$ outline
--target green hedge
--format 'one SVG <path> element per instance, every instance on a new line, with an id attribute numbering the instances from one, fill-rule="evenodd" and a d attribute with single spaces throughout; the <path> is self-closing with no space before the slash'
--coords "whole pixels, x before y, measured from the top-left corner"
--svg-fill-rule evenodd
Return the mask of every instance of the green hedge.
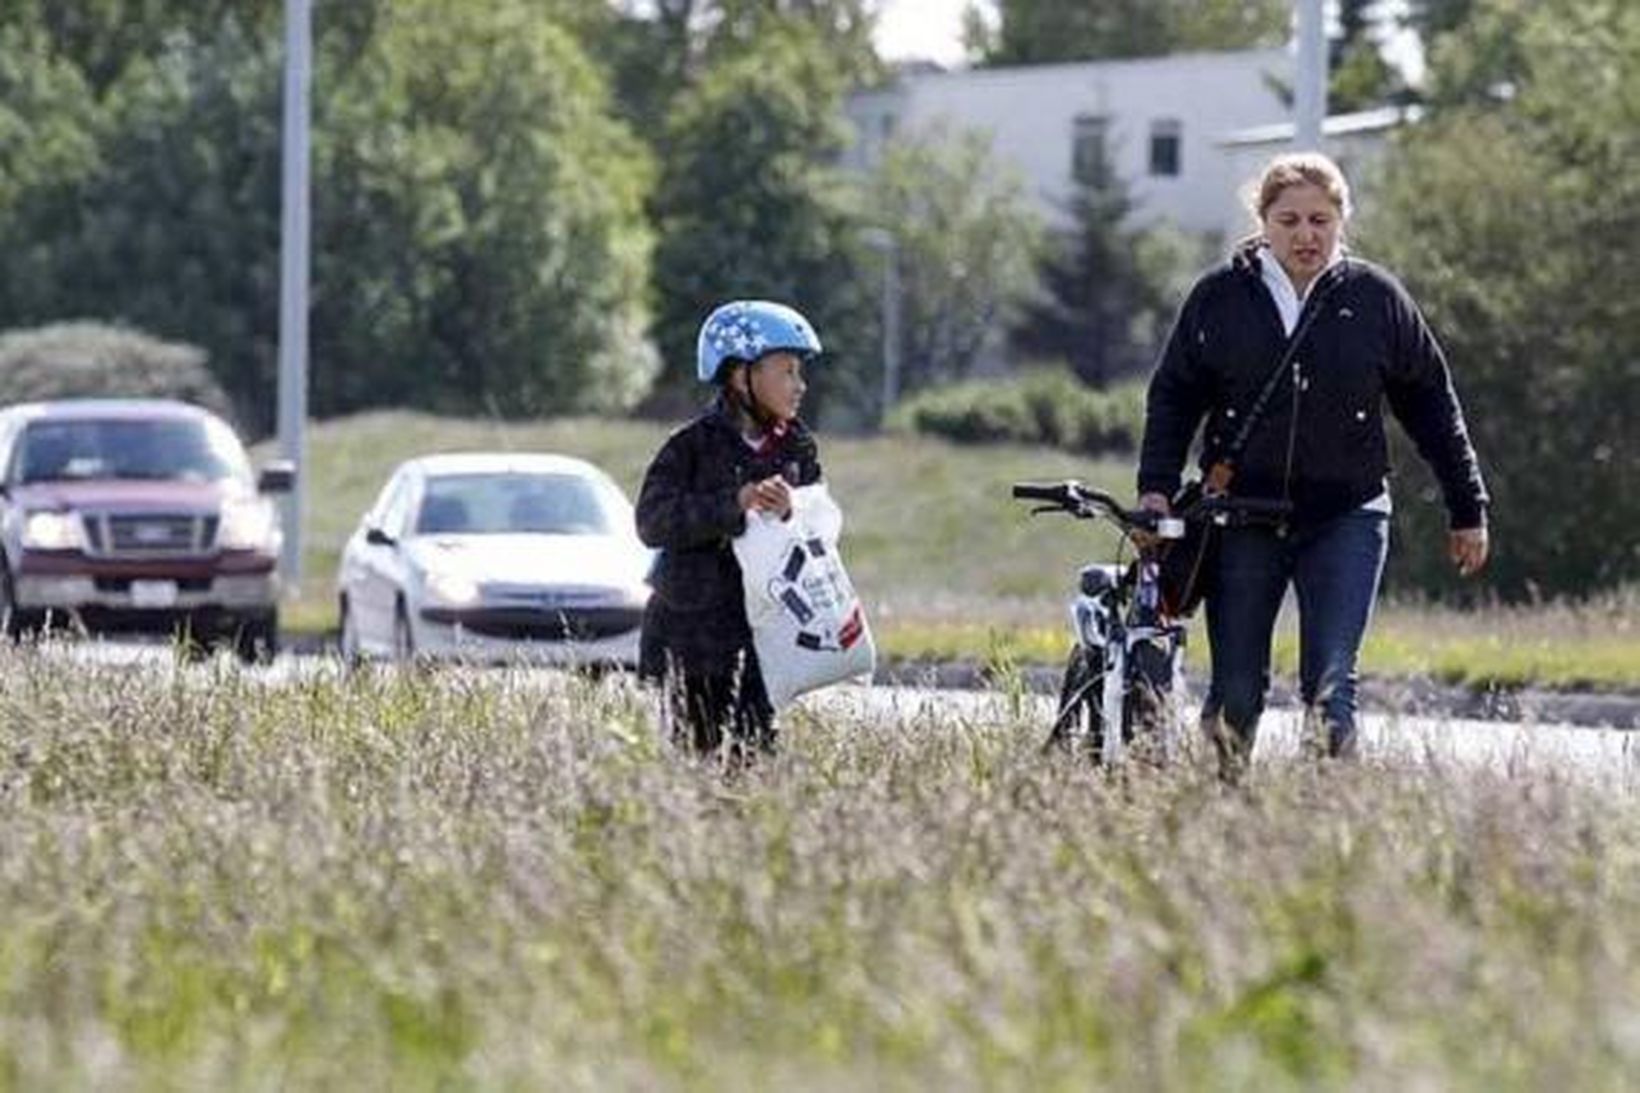
<path id="1" fill-rule="evenodd" d="M 1038 368 L 1004 380 L 968 382 L 920 393 L 898 406 L 888 422 L 891 430 L 936 436 L 960 443 L 1015 443 L 1044 445 L 1087 454 L 1127 454 L 1135 451 L 1143 429 L 1145 382 L 1136 381 L 1103 390 L 1090 389 L 1066 371 Z"/>
<path id="2" fill-rule="evenodd" d="M 205 353 L 194 345 L 160 340 L 138 331 L 89 321 L 77 321 L 0 334 L 0 405 L 76 397 L 139 397 L 174 398 L 201 405 L 226 416 L 230 408 L 226 394 L 207 368 Z"/>

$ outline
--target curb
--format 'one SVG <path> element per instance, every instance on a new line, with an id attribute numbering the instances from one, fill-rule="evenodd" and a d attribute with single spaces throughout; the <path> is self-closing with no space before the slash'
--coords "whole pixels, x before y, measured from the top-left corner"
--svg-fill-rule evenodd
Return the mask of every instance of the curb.
<path id="1" fill-rule="evenodd" d="M 1362 709 L 1369 712 L 1507 722 L 1544 721 L 1593 728 L 1640 730 L 1640 693 L 1555 691 L 1540 688 L 1478 689 L 1446 685 L 1424 678 L 1362 678 L 1357 691 Z M 1000 685 L 998 678 L 976 663 L 891 662 L 879 667 L 873 682 L 904 686 L 925 686 L 961 690 L 993 689 Z M 1057 695 L 1060 686 L 1061 670 L 1044 666 L 1029 666 L 1019 669 L 1019 682 L 1030 694 Z M 1300 704 L 1291 682 L 1279 679 L 1272 683 L 1269 705 L 1273 708 L 1295 708 Z M 1190 700 L 1198 703 L 1205 693 L 1205 682 L 1188 676 L 1184 685 Z"/>

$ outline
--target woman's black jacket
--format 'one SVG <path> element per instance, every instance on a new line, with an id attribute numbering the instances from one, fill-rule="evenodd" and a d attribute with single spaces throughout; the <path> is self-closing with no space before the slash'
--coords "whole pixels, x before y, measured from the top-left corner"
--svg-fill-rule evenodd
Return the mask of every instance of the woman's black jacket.
<path id="1" fill-rule="evenodd" d="M 1317 523 L 1363 504 L 1383 491 L 1390 468 L 1382 408 L 1386 402 L 1439 479 L 1452 528 L 1484 526 L 1488 497 L 1444 355 L 1408 293 L 1392 275 L 1371 263 L 1346 257 L 1318 277 L 1305 302 L 1305 314 L 1319 308 L 1303 337 L 1289 368 L 1236 461 L 1233 495 L 1292 501 L 1295 523 Z M 1186 299 L 1150 385 L 1138 480 L 1139 492 L 1171 495 L 1177 490 L 1190 444 L 1206 419 L 1200 463 L 1205 470 L 1228 445 L 1288 343 L 1277 308 L 1261 278 L 1258 253 L 1243 251 L 1224 267 L 1202 276 Z"/>
<path id="2" fill-rule="evenodd" d="M 693 421 L 671 434 L 647 469 L 636 506 L 637 531 L 642 541 L 660 552 L 651 576 L 653 595 L 645 615 L 640 670 L 645 676 L 658 677 L 667 653 L 690 672 L 718 673 L 731 671 L 750 642 L 740 571 L 730 541 L 745 528 L 745 517 L 737 498 L 742 485 L 781 474 L 794 487 L 819 482 L 822 473 L 814 437 L 802 423 L 794 421 L 784 436 L 755 451 L 742 436 L 737 423 L 720 399 Z"/>

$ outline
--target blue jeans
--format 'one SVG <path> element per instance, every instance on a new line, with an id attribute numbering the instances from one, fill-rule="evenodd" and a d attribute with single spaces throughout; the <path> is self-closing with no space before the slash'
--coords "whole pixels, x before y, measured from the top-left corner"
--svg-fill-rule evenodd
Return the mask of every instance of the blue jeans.
<path id="1" fill-rule="evenodd" d="M 1289 583 L 1295 588 L 1300 618 L 1300 683 L 1303 703 L 1324 720 L 1329 755 L 1351 755 L 1355 744 L 1358 653 L 1368 625 L 1388 549 L 1388 514 L 1356 509 L 1314 528 L 1283 536 L 1268 527 L 1225 528 L 1212 591 L 1206 603 L 1212 677 L 1202 719 L 1210 727 L 1219 721 L 1236 735 L 1242 754 L 1250 752 L 1268 689 L 1273 628 Z"/>

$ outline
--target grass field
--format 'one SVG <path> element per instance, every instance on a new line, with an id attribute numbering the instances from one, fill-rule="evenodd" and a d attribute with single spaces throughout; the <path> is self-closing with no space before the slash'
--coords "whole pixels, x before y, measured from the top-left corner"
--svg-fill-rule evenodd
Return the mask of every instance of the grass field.
<path id="1" fill-rule="evenodd" d="M 912 437 L 822 438 L 822 456 L 832 487 L 847 513 L 844 547 L 852 576 L 868 602 L 880 644 L 891 655 L 909 658 L 1012 659 L 1038 663 L 1060 663 L 1067 646 L 1064 600 L 1081 563 L 1109 559 L 1113 538 L 1103 529 L 1053 517 L 1029 518 L 1007 489 L 1017 479 L 1077 477 L 1125 496 L 1131 489 L 1131 468 L 1123 462 L 1086 460 L 1053 450 L 1003 446 L 975 448 Z M 525 423 L 455 420 L 394 411 L 322 423 L 310 432 L 310 492 L 304 585 L 285 617 L 293 629 L 318 632 L 335 626 L 333 580 L 340 548 L 394 465 L 404 458 L 427 452 L 481 448 L 560 451 L 601 464 L 635 496 L 645 466 L 668 430 L 656 423 L 580 420 Z M 1392 602 L 1384 605 L 1363 655 L 1364 671 L 1381 675 L 1429 675 L 1455 684 L 1640 687 L 1640 589 L 1575 606 L 1457 612 Z M 1289 672 L 1296 656 L 1290 629 L 1278 644 L 1278 665 Z M 1204 654 L 1206 642 L 1198 633 L 1194 655 Z"/>
<path id="2" fill-rule="evenodd" d="M 27 647 L 2 653 L 0 718 L 0 1088 L 685 1088 L 1618 1089 L 1640 1069 L 1640 806 L 1631 769 L 1594 788 L 1522 760 L 1505 772 L 1479 773 L 1416 760 L 1339 769 L 1266 759 L 1245 791 L 1226 792 L 1192 765 L 1113 778 L 1039 756 L 1039 727 L 1008 718 L 793 716 L 780 757 L 736 778 L 679 759 L 655 737 L 646 702 L 623 682 L 526 684 L 518 675 L 384 672 L 271 686 L 223 661 L 189 669 L 75 666 Z"/>

